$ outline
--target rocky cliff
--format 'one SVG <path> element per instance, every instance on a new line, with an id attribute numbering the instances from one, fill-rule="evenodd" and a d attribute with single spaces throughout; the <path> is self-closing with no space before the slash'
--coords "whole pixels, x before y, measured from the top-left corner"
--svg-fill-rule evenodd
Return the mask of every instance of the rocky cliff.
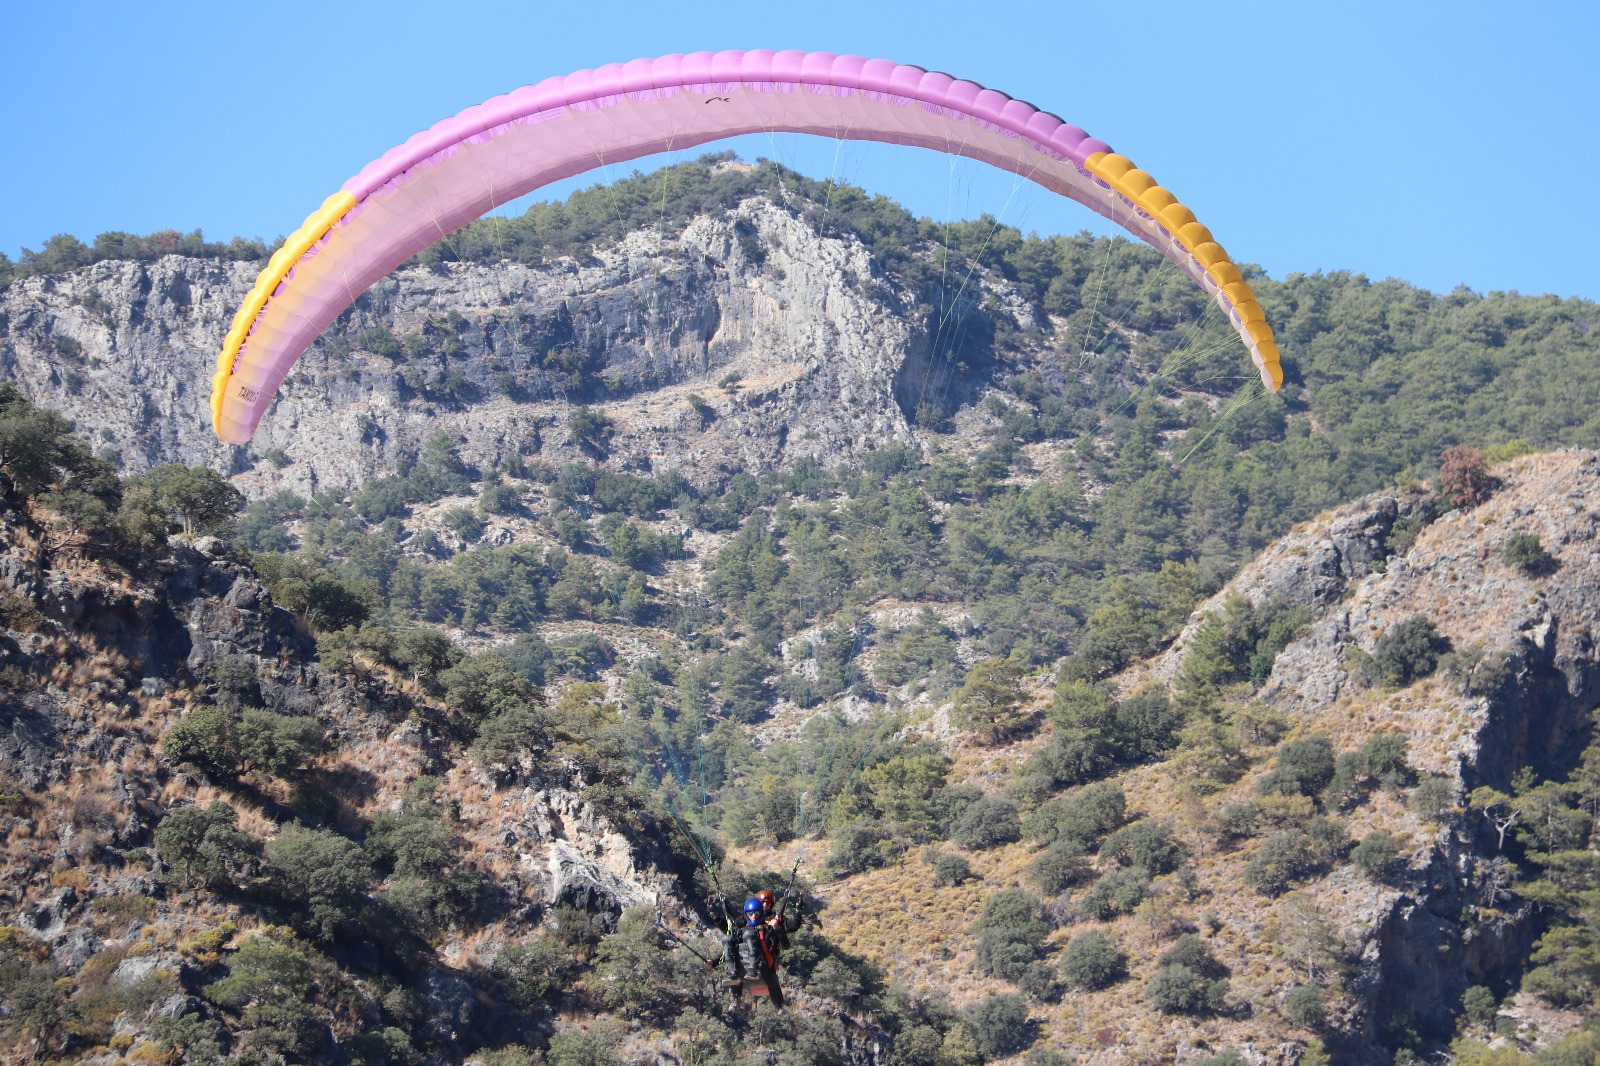
<path id="1" fill-rule="evenodd" d="M 166 462 L 203 463 L 237 475 L 243 488 L 346 489 L 392 469 L 441 429 L 457 437 L 467 461 L 491 465 L 513 453 L 577 457 L 563 424 L 577 404 L 598 404 L 616 424 L 608 455 L 624 470 L 680 470 L 702 483 L 736 470 L 761 470 L 809 456 L 834 463 L 910 436 L 907 418 L 920 405 L 971 401 L 992 373 L 986 349 L 952 352 L 948 338 L 936 343 L 912 294 L 899 292 L 856 239 L 822 237 L 810 223 L 759 197 L 692 221 L 673 237 L 642 229 L 586 255 L 538 265 L 450 263 L 401 269 L 372 288 L 299 362 L 250 447 L 237 449 L 219 443 L 210 432 L 208 399 L 216 349 L 258 265 L 169 257 L 148 263 L 109 261 L 73 273 L 22 279 L 0 295 L 0 376 L 17 379 L 30 397 L 69 416 L 94 446 L 114 452 L 131 472 Z M 950 320 L 986 316 L 965 297 L 944 314 Z M 276 449 L 292 462 L 280 471 L 258 460 Z"/>
<path id="2" fill-rule="evenodd" d="M 1306 633 L 1282 651 L 1257 698 L 1288 715 L 1302 730 L 1325 733 L 1343 748 L 1381 728 L 1406 736 L 1415 768 L 1457 782 L 1461 798 L 1480 784 L 1509 790 L 1515 773 L 1527 767 L 1540 777 L 1563 777 L 1577 765 L 1600 703 L 1600 604 L 1593 591 L 1600 586 L 1600 454 L 1574 451 L 1518 459 L 1494 468 L 1500 487 L 1488 502 L 1435 517 L 1436 501 L 1426 492 L 1380 494 L 1346 505 L 1279 540 L 1244 570 L 1217 599 L 1205 605 L 1158 668 L 1173 670 L 1202 616 L 1236 594 L 1257 605 L 1273 602 L 1310 606 L 1317 617 Z M 1467 924 L 1495 846 L 1483 823 L 1470 814 L 1436 833 L 1417 825 L 1408 890 L 1348 910 L 1358 923 L 1345 931 L 1363 945 L 1357 987 L 1365 1004 L 1369 1037 L 1404 1014 L 1416 1025 L 1448 1032 L 1451 1013 L 1467 985 L 1503 976 L 1524 958 L 1536 932 L 1532 910 Z M 1356 665 L 1392 627 L 1419 616 L 1432 622 L 1445 645 L 1459 657 L 1445 674 L 1392 692 L 1372 687 Z M 1509 537 L 1535 534 L 1551 561 L 1531 569 L 1504 560 Z M 1395 554 L 1396 522 L 1407 520 L 1416 538 Z"/>
<path id="3" fill-rule="evenodd" d="M 28 514 L 0 500 L 0 861 L 0 919 L 7 968 L 22 958 L 72 984 L 76 1037 L 34 1032 L 36 1049 L 110 1062 L 96 1038 L 124 1049 L 144 1043 L 159 1020 L 216 1018 L 197 993 L 223 950 L 269 928 L 275 914 L 259 868 L 238 878 L 257 887 L 219 897 L 185 891 L 185 880 L 162 862 L 153 830 L 173 813 L 223 800 L 234 806 L 245 834 L 267 843 L 296 821 L 358 835 L 382 812 L 398 810 L 407 791 L 424 774 L 436 778 L 452 845 L 471 884 L 473 926 L 457 925 L 411 960 L 410 1005 L 396 1014 L 367 963 L 357 960 L 345 1007 L 332 1010 L 334 1034 L 355 1015 L 373 1030 L 407 1017 L 416 1043 L 454 1060 L 486 1042 L 515 1036 L 524 1020 L 487 993 L 487 975 L 499 954 L 564 906 L 609 926 L 626 907 L 643 904 L 685 917 L 677 866 L 651 817 L 598 806 L 568 759 L 534 748 L 508 788 L 474 767 L 439 706 L 398 678 L 323 669 L 309 634 L 215 538 L 175 543 L 170 558 L 159 562 L 46 550 Z M 237 698 L 224 676 L 249 677 L 243 703 L 290 721 L 313 722 L 329 753 L 293 785 L 258 774 L 232 784 L 212 779 L 160 753 L 161 736 L 199 708 Z"/>

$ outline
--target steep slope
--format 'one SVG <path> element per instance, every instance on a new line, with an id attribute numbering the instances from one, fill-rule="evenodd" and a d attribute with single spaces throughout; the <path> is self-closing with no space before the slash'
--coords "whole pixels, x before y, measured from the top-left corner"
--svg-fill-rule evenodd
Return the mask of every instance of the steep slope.
<path id="1" fill-rule="evenodd" d="M 626 470 L 679 469 L 700 481 L 741 469 L 768 469 L 805 457 L 837 462 L 910 436 L 896 389 L 922 386 L 902 379 L 910 361 L 926 358 L 929 340 L 906 314 L 858 240 L 829 238 L 764 198 L 693 220 L 673 237 L 642 229 L 583 258 L 539 265 L 454 263 L 404 269 L 381 282 L 300 363 L 252 448 L 256 456 L 280 448 L 297 463 L 266 478 L 271 487 L 345 490 L 392 469 L 437 431 L 452 433 L 469 461 L 491 467 L 549 433 L 547 457 L 580 456 L 557 427 L 578 403 L 602 403 L 617 426 L 608 450 Z M 169 256 L 151 263 L 107 262 L 65 277 L 24 278 L 0 296 L 0 374 L 17 379 L 37 401 L 60 410 L 134 470 L 180 460 L 242 473 L 252 463 L 211 436 L 207 402 L 216 334 L 254 278 L 254 267 Z"/>
<path id="2" fill-rule="evenodd" d="M 51 977 L 67 1015 L 29 1027 L 56 1053 L 173 1046 L 174 1022 L 207 1027 L 217 1041 L 263 1040 L 261 1022 L 223 992 L 286 917 L 301 930 L 291 952 L 317 942 L 317 899 L 270 886 L 294 868 L 271 842 L 307 833 L 379 840 L 385 815 L 439 820 L 455 857 L 450 868 L 473 884 L 471 906 L 373 973 L 358 931 L 329 934 L 313 996 L 323 1056 L 348 1055 L 391 1028 L 441 1060 L 460 1061 L 474 1047 L 528 1037 L 528 1005 L 512 1006 L 505 948 L 555 938 L 575 914 L 610 916 L 641 902 L 687 918 L 666 828 L 583 769 L 583 748 L 537 739 L 507 759 L 472 760 L 457 713 L 383 668 L 319 665 L 309 636 L 215 540 L 176 543 L 169 561 L 141 561 L 92 550 L 47 551 L 28 512 L 4 508 L 3 761 L 8 955 Z M 1341 1062 L 1386 1062 L 1395 1045 L 1449 1032 L 1463 990 L 1515 974 L 1541 926 L 1537 910 L 1484 893 L 1499 847 L 1466 793 L 1482 783 L 1505 787 L 1524 764 L 1550 776 L 1571 768 L 1600 693 L 1594 541 L 1600 521 L 1600 455 L 1572 452 L 1525 457 L 1494 469 L 1501 484 L 1487 503 L 1435 517 L 1439 503 L 1421 491 L 1376 494 L 1307 523 L 1271 547 L 1196 615 L 1172 649 L 1115 679 L 1126 695 L 1171 683 L 1180 696 L 1208 614 L 1302 606 L 1311 613 L 1258 688 L 1229 695 L 1264 726 L 1204 788 L 1190 735 L 1173 756 L 1119 772 L 1127 828 L 1159 827 L 1178 848 L 1146 873 L 1137 898 L 1106 911 L 1091 903 L 1099 875 L 1124 876 L 1123 852 L 1105 851 L 1042 909 L 1049 923 L 1038 955 L 1050 971 L 1082 933 L 1106 932 L 1126 955 L 1124 974 L 1103 989 L 1056 993 L 1032 983 L 1028 1033 L 1034 1045 L 1105 1062 L 1188 1061 L 1232 1047 L 1264 1062 L 1293 1062 L 1318 1040 Z M 999 888 L 1033 885 L 1038 844 L 984 842 L 962 848 L 976 877 L 936 886 L 917 852 L 820 888 L 830 943 L 915 994 L 970 1010 L 1015 986 L 973 965 L 984 939 L 970 929 Z M 183 767 L 156 742 L 212 705 L 317 725 L 331 751 L 302 768 L 218 776 Z M 1334 752 L 1362 751 L 1375 736 L 1405 737 L 1404 771 L 1344 795 L 1262 792 L 1261 781 L 1294 743 L 1320 735 Z M 954 759 L 953 777 L 1039 813 L 1058 801 L 1025 786 L 1030 761 L 1051 736 L 993 748 L 947 726 L 943 709 L 910 732 L 936 738 Z M 167 862 L 158 825 L 219 800 L 232 805 L 251 841 L 208 892 Z M 1421 614 L 1432 621 L 1449 664 L 1404 685 L 1373 683 L 1359 666 L 1385 636 Z M 1159 1010 L 1151 989 L 1186 932 L 1229 985 L 1209 1007 Z M 1321 855 L 1268 891 L 1252 870 L 1286 831 Z M 1400 864 L 1379 876 L 1365 869 L 1348 845 L 1377 831 L 1399 843 Z M 883 1034 L 841 1015 L 835 1031 L 856 1060 L 894 1054 Z M 742 855 L 751 865 L 778 868 L 846 840 L 847 834 Z M 362 890 L 371 905 L 403 906 L 407 877 L 398 866 Z M 1533 532 L 1551 556 L 1535 568 L 1503 561 L 1510 537 Z M 1328 1021 L 1314 1026 L 1290 1014 L 1295 993 L 1309 986 L 1328 995 Z M 826 996 L 850 995 L 837 963 L 801 968 Z M 917 1026 L 898 1021 L 902 1053 L 916 1062 Z M 949 1049 L 979 1020 L 939 1022 Z M 425 774 L 439 779 L 425 802 L 412 787 Z M 650 1041 L 648 1025 L 612 1039 Z M 1525 1031 L 1534 1047 L 1554 1032 Z"/>
<path id="3" fill-rule="evenodd" d="M 47 552 L 28 514 L 0 500 L 0 821 L 4 975 L 11 1033 L 42 1055 L 117 1061 L 107 1050 L 221 1046 L 240 1040 L 291 1055 L 358 1056 L 361 1037 L 398 1025 L 428 1055 L 457 1062 L 472 1049 L 528 1036 L 549 1023 L 489 975 L 503 951 L 560 914 L 591 915 L 605 926 L 636 903 L 683 915 L 677 866 L 653 817 L 614 792 L 601 797 L 572 746 L 558 753 L 541 732 L 522 734 L 518 759 L 497 768 L 468 758 L 458 717 L 421 691 L 381 671 L 324 669 L 307 632 L 214 537 L 178 543 L 162 562 L 89 551 Z M 252 721 L 293 736 L 316 735 L 325 754 L 268 770 L 258 730 L 255 760 L 231 771 L 197 771 L 218 749 L 184 763 L 159 745 L 182 725 L 203 722 L 220 704 L 241 746 Z M 212 990 L 287 921 L 299 930 L 283 950 L 313 972 L 302 992 L 309 1014 L 273 1023 Z M 192 849 L 163 831 L 215 803 L 233 809 L 241 839 L 212 833 Z M 372 850 L 384 818 L 402 819 L 388 871 Z M 55 982 L 50 997 L 21 1009 L 30 972 Z M 315 880 L 340 875 L 372 877 L 336 889 Z M 311 847 L 298 862 L 274 846 Z M 275 1024 L 301 1037 L 269 1037 Z"/>
<path id="4" fill-rule="evenodd" d="M 1280 651 L 1264 684 L 1243 698 L 1256 719 L 1282 714 L 1285 742 L 1326 736 L 1335 752 L 1355 752 L 1376 736 L 1402 736 L 1410 773 L 1347 803 L 1261 794 L 1278 742 L 1244 743 L 1244 764 L 1201 789 L 1189 740 L 1172 760 L 1115 775 L 1136 825 L 1165 825 L 1191 858 L 1147 887 L 1143 903 L 1124 916 L 1099 921 L 1086 911 L 1085 886 L 1120 865 L 1103 854 L 1080 885 L 1044 902 L 1053 924 L 1043 956 L 1052 967 L 1069 940 L 1087 931 L 1106 931 L 1128 956 L 1127 977 L 1103 991 L 1073 990 L 1058 1006 L 1036 1001 L 1029 1015 L 1045 1028 L 1039 1042 L 1100 1062 L 1187 1061 L 1233 1047 L 1255 1062 L 1291 1062 L 1319 1034 L 1337 1062 L 1387 1063 L 1397 1042 L 1451 1033 L 1462 995 L 1470 985 L 1502 985 L 1523 963 L 1541 924 L 1535 908 L 1486 893 L 1500 848 L 1483 814 L 1466 803 L 1468 792 L 1485 783 L 1509 790 L 1517 770 L 1559 778 L 1575 766 L 1600 702 L 1600 656 L 1592 637 L 1599 622 L 1600 454 L 1578 451 L 1527 457 L 1494 468 L 1501 484 L 1489 502 L 1432 519 L 1438 503 L 1421 491 L 1375 494 L 1303 524 L 1270 547 L 1197 612 L 1172 649 L 1117 679 L 1124 693 L 1169 689 L 1205 618 L 1236 604 L 1306 608 L 1311 614 L 1300 636 Z M 839 918 L 840 939 L 915 988 L 941 988 L 967 1004 L 1008 987 L 972 964 L 979 937 L 966 931 L 996 889 L 1015 884 L 1032 891 L 1040 843 L 966 850 L 975 880 L 942 888 L 915 852 L 888 868 L 856 874 L 824 891 Z M 1215 1012 L 1160 1014 L 1146 996 L 1161 955 L 1184 930 L 1197 931 L 1230 978 L 1229 1005 Z M 1439 672 L 1399 686 L 1369 683 L 1358 667 L 1383 635 L 1419 615 L 1432 621 L 1448 654 Z M 1276 830 L 1298 827 L 1325 835 L 1331 821 L 1346 842 L 1335 856 L 1293 878 L 1288 891 L 1263 892 L 1248 872 Z M 990 749 L 958 735 L 948 742 L 960 779 L 1027 806 L 1022 781 L 1039 741 Z M 1399 844 L 1401 864 L 1391 877 L 1364 876 L 1348 847 L 1377 831 Z M 1310 984 L 1328 991 L 1331 1024 L 1320 1032 L 1288 1017 L 1289 993 Z M 1501 560 L 1507 539 L 1517 533 L 1536 533 L 1553 560 L 1533 572 Z M 1520 1034 L 1537 1048 L 1573 1024 L 1547 1020 L 1548 1028 Z M 1417 536 L 1398 552 L 1397 520 Z M 1425 802 L 1415 792 L 1440 789 L 1444 799 Z M 1316 951 L 1306 945 L 1313 932 L 1326 943 Z"/>

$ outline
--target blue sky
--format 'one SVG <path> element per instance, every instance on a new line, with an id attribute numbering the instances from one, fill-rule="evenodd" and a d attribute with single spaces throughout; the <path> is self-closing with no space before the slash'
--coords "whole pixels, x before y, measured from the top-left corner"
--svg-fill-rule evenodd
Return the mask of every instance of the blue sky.
<path id="1" fill-rule="evenodd" d="M 203 229 L 209 238 L 282 235 L 366 162 L 434 121 L 517 85 L 611 61 L 702 49 L 774 47 L 863 53 L 948 71 L 1028 100 L 1109 141 L 1186 201 L 1239 259 L 1261 263 L 1272 275 L 1344 269 L 1446 291 L 1456 286 L 1600 298 L 1600 261 L 1590 207 L 1600 189 L 1600 4 L 1591 0 L 1514 4 L 1469 2 L 1175 3 L 1078 2 L 873 4 L 862 0 L 680 0 L 674 3 L 454 0 L 450 3 L 188 2 L 29 4 L 11 0 L 0 36 L 1 250 L 12 257 L 62 231 L 87 239 L 104 230 Z M 769 155 L 814 175 L 846 177 L 938 218 L 988 212 L 1039 232 L 1105 231 L 1099 217 L 1002 176 L 926 153 L 790 138 L 737 146 L 744 156 Z"/>

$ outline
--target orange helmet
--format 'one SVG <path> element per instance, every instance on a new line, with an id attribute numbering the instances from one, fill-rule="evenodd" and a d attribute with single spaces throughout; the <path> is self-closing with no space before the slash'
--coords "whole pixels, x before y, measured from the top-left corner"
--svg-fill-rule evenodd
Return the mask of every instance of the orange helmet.
<path id="1" fill-rule="evenodd" d="M 760 899 L 765 907 L 769 910 L 776 906 L 776 897 L 774 893 L 768 890 L 761 890 L 756 893 L 756 898 Z"/>

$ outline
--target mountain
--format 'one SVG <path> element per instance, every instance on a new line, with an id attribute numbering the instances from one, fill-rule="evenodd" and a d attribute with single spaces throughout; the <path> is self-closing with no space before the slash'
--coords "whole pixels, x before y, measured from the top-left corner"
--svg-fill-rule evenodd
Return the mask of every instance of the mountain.
<path id="1" fill-rule="evenodd" d="M 372 289 L 287 384 L 274 418 L 255 441 L 255 456 L 280 448 L 297 462 L 263 487 L 350 489 L 394 467 L 440 429 L 456 435 L 469 462 L 492 466 L 536 441 L 580 403 L 602 404 L 617 426 L 609 451 L 623 470 L 679 469 L 699 479 L 784 466 L 804 457 L 834 463 L 911 437 L 907 417 L 928 387 L 924 369 L 933 341 L 894 292 L 873 282 L 876 264 L 858 241 L 831 239 L 759 196 L 666 234 L 639 229 L 575 258 L 535 264 L 440 263 L 403 270 Z M 211 437 L 205 400 L 214 366 L 212 333 L 227 322 L 257 272 L 255 263 L 221 263 L 171 256 L 148 263 L 109 260 L 72 275 L 20 279 L 4 297 L 4 371 L 116 451 L 132 470 L 182 459 L 242 472 L 253 461 Z M 939 383 L 939 397 L 963 395 L 962 384 Z M 558 436 L 549 454 L 564 454 Z"/>
<path id="2" fill-rule="evenodd" d="M 1344 274 L 1252 279 L 1284 341 L 1291 382 L 1280 397 L 1256 397 L 1242 352 L 1188 284 L 1126 241 L 1027 237 L 987 219 L 942 227 L 844 186 L 714 157 L 466 230 L 376 286 L 304 358 L 250 448 L 217 445 L 205 415 L 216 339 L 258 266 L 225 247 L 164 255 L 159 240 L 22 263 L 0 298 L 0 427 L 4 506 L 3 796 L 12 923 L 0 945 L 9 1037 L 45 1056 L 103 1060 L 646 1061 L 975 1062 L 981 1060 L 1388 1062 L 1447 1048 L 1460 1057 L 1582 1054 L 1592 980 L 1585 952 L 1589 719 L 1596 702 L 1593 529 L 1600 387 L 1592 303 L 1503 294 L 1438 296 Z M 793 864 L 823 926 L 800 934 L 787 977 L 798 1012 L 732 1011 L 655 921 L 707 954 L 708 856 L 730 895 L 783 884 Z M 24 476 L 8 443 L 52 435 L 20 395 L 68 415 L 86 446 Z M 227 471 L 245 502 L 175 462 Z"/>
<path id="3" fill-rule="evenodd" d="M 448 710 L 399 678 L 325 669 L 308 634 L 213 537 L 183 544 L 159 562 L 93 553 L 46 554 L 42 529 L 7 502 L 0 514 L 5 535 L 3 748 L 7 938 L 4 946 L 11 1036 L 48 1058 L 106 1058 L 105 1045 L 136 1057 L 155 1032 L 203 1057 L 216 1011 L 196 995 L 224 952 L 258 934 L 277 951 L 249 978 L 261 987 L 228 1007 L 270 1031 L 257 1048 L 296 1057 L 398 1023 L 433 1054 L 454 1058 L 492 1038 L 513 1039 L 533 1024 L 489 974 L 509 939 L 554 914 L 616 914 L 631 904 L 682 912 L 681 863 L 661 847 L 666 831 L 635 809 L 611 810 L 587 786 L 585 767 L 552 750 L 553 737 L 524 733 L 510 764 L 489 772 L 466 756 Z M 68 975 L 74 995 L 58 1007 L 23 1005 L 29 974 Z M 308 906 L 333 937 L 300 939 L 280 922 L 284 907 Z M 287 996 L 304 1000 L 302 1008 L 262 1022 L 246 1001 Z M 372 852 L 342 845 L 352 836 L 374 843 L 387 830 L 393 847 L 373 870 Z M 299 826 L 299 854 L 261 850 L 262 837 L 288 841 Z M 363 904 L 361 895 L 376 875 L 391 891 Z M 186 728 L 192 763 L 171 758 Z M 316 950 L 336 940 L 338 968 Z M 187 817 L 190 836 L 168 838 Z"/>

